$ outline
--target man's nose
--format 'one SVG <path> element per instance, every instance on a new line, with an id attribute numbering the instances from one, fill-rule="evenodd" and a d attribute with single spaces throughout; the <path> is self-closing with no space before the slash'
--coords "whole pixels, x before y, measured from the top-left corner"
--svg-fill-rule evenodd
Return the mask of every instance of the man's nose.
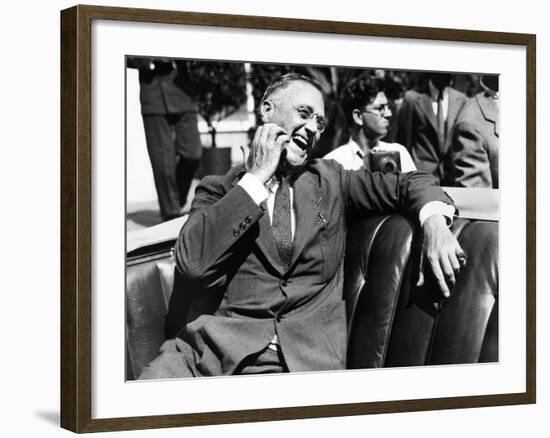
<path id="1" fill-rule="evenodd" d="M 307 131 L 313 134 L 315 134 L 319 133 L 318 124 L 316 119 L 314 118 L 310 118 L 306 121 L 306 125 L 305 126 Z"/>

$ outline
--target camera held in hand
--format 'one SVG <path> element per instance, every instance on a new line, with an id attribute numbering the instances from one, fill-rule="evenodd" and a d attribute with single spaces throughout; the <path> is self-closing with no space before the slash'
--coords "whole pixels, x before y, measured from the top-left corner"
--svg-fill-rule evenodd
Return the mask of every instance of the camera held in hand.
<path id="1" fill-rule="evenodd" d="M 373 150 L 367 155 L 371 171 L 376 172 L 388 173 L 401 171 L 401 166 L 400 153 L 397 151 Z"/>

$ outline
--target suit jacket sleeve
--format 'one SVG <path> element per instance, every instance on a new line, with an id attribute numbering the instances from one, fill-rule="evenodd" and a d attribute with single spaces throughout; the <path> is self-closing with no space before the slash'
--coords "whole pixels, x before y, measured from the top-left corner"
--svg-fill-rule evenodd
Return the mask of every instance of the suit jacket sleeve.
<path id="1" fill-rule="evenodd" d="M 466 122 L 460 122 L 455 128 L 450 156 L 450 172 L 452 175 L 452 185 L 460 187 L 487 187 L 491 188 L 493 186 L 489 159 L 483 138 L 473 124 Z"/>
<path id="2" fill-rule="evenodd" d="M 430 201 L 440 201 L 453 205 L 453 201 L 440 187 L 435 177 L 427 173 L 418 171 L 402 173 L 398 172 L 384 174 L 380 172 L 372 172 L 366 169 L 362 169 L 355 171 L 346 171 L 341 168 L 343 196 L 347 201 L 348 220 L 352 222 L 360 218 L 373 215 L 388 214 L 399 212 L 408 216 L 414 221 L 418 221 L 421 208 Z"/>
<path id="3" fill-rule="evenodd" d="M 264 214 L 264 206 L 258 206 L 244 189 L 236 184 L 232 184 L 229 180 L 238 181 L 234 173 L 232 178 L 227 176 L 219 177 L 207 177 L 203 179 L 197 188 L 189 217 L 182 229 L 175 247 L 176 266 L 187 279 L 205 281 L 211 286 L 224 279 L 218 276 L 227 270 L 220 269 L 224 262 L 229 261 L 233 255 L 239 252 L 250 250 L 250 231 Z"/>

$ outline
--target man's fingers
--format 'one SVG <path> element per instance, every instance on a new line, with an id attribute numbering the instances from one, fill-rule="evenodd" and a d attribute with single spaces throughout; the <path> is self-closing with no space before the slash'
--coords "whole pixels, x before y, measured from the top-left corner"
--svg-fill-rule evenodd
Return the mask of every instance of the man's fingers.
<path id="1" fill-rule="evenodd" d="M 260 139 L 262 134 L 263 126 L 259 126 L 261 127 L 258 127 L 255 133 L 254 138 L 252 143 L 253 147 L 257 147 L 260 143 Z"/>
<path id="2" fill-rule="evenodd" d="M 430 260 L 433 273 L 437 283 L 443 295 L 447 298 L 451 295 L 447 285 L 443 272 L 437 259 L 432 259 L 434 260 Z"/>
<path id="3" fill-rule="evenodd" d="M 417 287 L 422 287 L 424 284 L 424 251 L 421 251 L 420 255 L 419 266 L 419 274 L 417 283 Z"/>
<path id="4" fill-rule="evenodd" d="M 449 262 L 456 276 L 459 273 L 461 266 L 460 262 L 456 254 L 450 254 L 449 257 Z"/>
<path id="5" fill-rule="evenodd" d="M 270 138 L 271 144 L 270 142 L 270 147 L 275 149 L 275 152 L 279 153 L 282 149 L 285 143 L 289 141 L 290 137 L 287 135 L 286 130 L 276 125 L 271 129 L 272 134 L 272 138 Z"/>
<path id="6" fill-rule="evenodd" d="M 450 262 L 449 258 L 444 255 L 442 255 L 441 262 L 440 262 L 443 272 L 448 284 L 452 287 L 454 287 L 455 283 L 455 277 L 453 268 Z"/>
<path id="7" fill-rule="evenodd" d="M 424 284 L 424 275 L 423 270 L 420 270 L 419 273 L 418 280 L 416 286 L 418 287 L 422 287 Z"/>
<path id="8" fill-rule="evenodd" d="M 268 137 L 267 137 L 270 147 L 277 140 L 278 136 L 287 134 L 285 130 L 281 127 L 277 125 L 272 123 L 269 123 L 262 126 L 266 129 L 268 133 Z"/>
<path id="9" fill-rule="evenodd" d="M 267 133 L 267 143 L 264 145 L 266 146 L 270 149 L 271 149 L 277 137 L 278 132 L 277 125 L 271 124 L 267 125 L 264 125 L 264 129 L 266 129 Z"/>
<path id="10" fill-rule="evenodd" d="M 467 256 L 465 252 L 459 247 L 457 251 L 456 252 L 456 256 L 459 262 L 461 267 L 462 267 L 466 266 L 467 262 Z"/>
<path id="11" fill-rule="evenodd" d="M 253 174 L 263 183 L 269 180 L 273 175 L 280 161 L 282 149 L 282 145 L 288 138 L 285 130 L 281 127 L 272 123 L 267 123 L 257 128 L 248 159 L 247 171 Z"/>
<path id="12" fill-rule="evenodd" d="M 277 138 L 276 141 L 277 145 L 281 148 L 287 143 L 290 141 L 290 137 L 288 135 L 284 134 L 280 134 Z"/>
<path id="13" fill-rule="evenodd" d="M 269 136 L 271 132 L 269 128 L 269 126 L 264 125 L 260 127 L 261 131 L 261 133 L 258 145 L 258 149 L 263 150 L 264 150 L 268 143 Z"/>
<path id="14" fill-rule="evenodd" d="M 241 144 L 240 148 L 242 155 L 243 162 L 246 170 L 249 170 L 250 166 L 248 160 L 250 152 L 249 148 L 242 145 Z"/>

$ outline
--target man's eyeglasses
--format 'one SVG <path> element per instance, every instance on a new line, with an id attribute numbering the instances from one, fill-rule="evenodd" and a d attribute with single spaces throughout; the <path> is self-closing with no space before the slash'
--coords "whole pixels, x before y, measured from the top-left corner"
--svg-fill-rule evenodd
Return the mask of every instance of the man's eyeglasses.
<path id="1" fill-rule="evenodd" d="M 299 107 L 295 109 L 301 119 L 305 121 L 314 120 L 316 123 L 317 130 L 320 134 L 324 132 L 326 128 L 326 119 L 322 116 L 318 115 L 318 114 L 313 112 L 310 108 L 306 107 Z"/>
<path id="2" fill-rule="evenodd" d="M 372 114 L 379 116 L 383 116 L 385 114 L 389 111 L 390 111 L 390 105 L 386 103 L 386 104 L 377 105 L 377 106 L 370 108 L 366 108 L 361 112 L 364 112 Z"/>

